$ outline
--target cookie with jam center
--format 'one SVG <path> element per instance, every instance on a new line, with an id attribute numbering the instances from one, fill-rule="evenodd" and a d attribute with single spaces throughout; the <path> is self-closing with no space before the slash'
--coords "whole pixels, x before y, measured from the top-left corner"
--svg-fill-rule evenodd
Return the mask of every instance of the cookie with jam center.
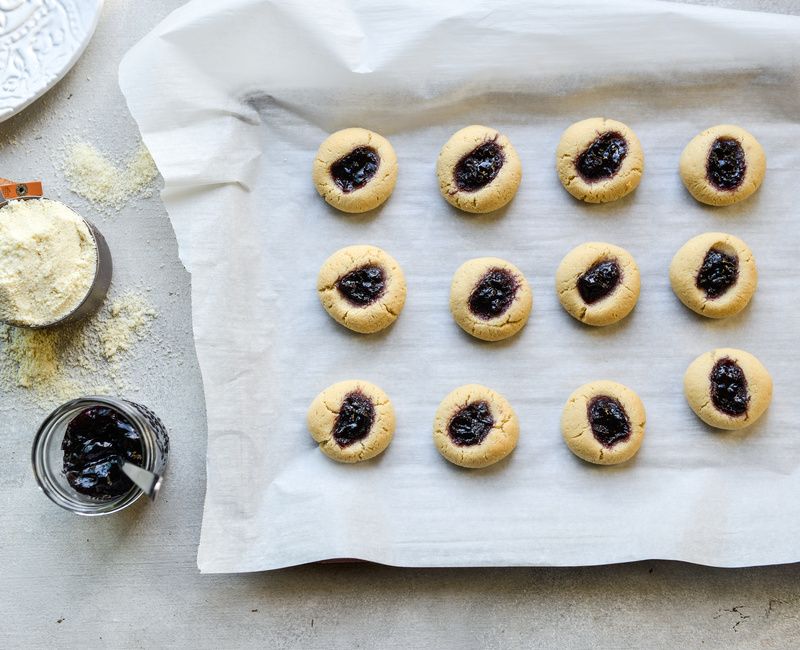
<path id="1" fill-rule="evenodd" d="M 346 213 L 362 213 L 373 209 L 384 203 L 394 191 L 398 172 L 398 162 L 394 149 L 387 139 L 372 131 L 361 128 L 347 128 L 331 134 L 320 146 L 314 161 L 312 175 L 318 193 L 333 207 Z"/>
<path id="2" fill-rule="evenodd" d="M 377 332 L 387 327 L 396 320 L 403 308 L 406 297 L 406 282 L 402 269 L 393 257 L 378 247 L 366 245 L 356 245 L 340 249 L 326 260 L 319 273 L 317 287 L 319 298 L 324 308 L 332 318 L 349 329 L 364 334 Z"/>
<path id="3" fill-rule="evenodd" d="M 556 169 L 562 185 L 575 198 L 590 203 L 603 203 L 617 200 L 632 192 L 639 185 L 644 168 L 644 155 L 639 139 L 630 127 L 616 120 L 598 117 L 575 122 L 563 132 L 556 151 Z"/>
<path id="4" fill-rule="evenodd" d="M 370 459 L 382 453 L 391 442 L 395 428 L 395 415 L 394 408 L 387 394 L 375 384 L 361 380 L 349 380 L 336 383 L 323 390 L 313 401 L 308 411 L 307 418 L 308 429 L 321 451 L 334 460 L 344 463 L 355 463 Z"/>
<path id="5" fill-rule="evenodd" d="M 747 306 L 757 287 L 757 267 L 752 252 L 744 241 L 732 235 L 718 232 L 710 232 L 692 238 L 677 251 L 670 265 L 670 279 L 673 291 L 683 304 L 698 314 L 711 318 L 724 318 L 738 313 Z"/>
<path id="6" fill-rule="evenodd" d="M 513 336 L 525 326 L 532 308 L 533 299 L 530 287 L 522 272 L 510 262 L 495 257 L 485 257 L 466 261 L 455 273 L 451 285 L 450 308 L 455 321 L 464 331 L 477 338 L 487 341 L 497 341 Z"/>
<path id="7" fill-rule="evenodd" d="M 571 394 L 564 407 L 561 420 L 562 435 L 570 451 L 582 459 L 594 464 L 611 465 L 622 463 L 633 457 L 640 449 L 645 433 L 646 415 L 643 403 L 635 392 L 622 384 L 607 379 L 588 383 L 580 387 Z"/>
<path id="8" fill-rule="evenodd" d="M 687 145 L 681 154 L 679 166 L 681 178 L 688 191 L 699 202 L 715 206 L 726 206 L 746 199 L 760 187 L 766 171 L 766 158 L 763 148 L 753 135 L 740 127 L 727 124 L 712 127 L 695 136 Z"/>
<path id="9" fill-rule="evenodd" d="M 635 307 L 640 291 L 640 272 L 634 259 L 628 251 L 612 244 L 600 242 L 587 242 L 576 247 L 563 258 L 556 272 L 556 288 L 561 305 L 571 316 L 588 325 L 605 326 L 617 322 L 627 316 Z"/>
<path id="10" fill-rule="evenodd" d="M 519 421 L 509 402 L 501 395 L 487 387 L 475 383 L 458 387 L 444 398 L 436 412 L 433 429 L 434 442 L 441 455 L 450 462 L 465 468 L 484 468 L 501 460 L 513 451 L 519 438 Z"/>
<path id="11" fill-rule="evenodd" d="M 768 407 L 772 398 L 773 383 L 769 372 L 755 356 L 745 351 L 732 348 L 719 348 L 700 355 L 688 367 L 684 377 L 684 392 L 690 407 L 701 420 L 712 427 L 728 430 L 742 429 L 751 425 L 758 420 Z"/>
<path id="12" fill-rule="evenodd" d="M 522 172 L 519 156 L 508 138 L 493 128 L 479 125 L 472 125 L 458 131 L 442 146 L 437 163 L 437 173 L 441 195 L 454 207 L 470 213 L 487 213 L 501 208 L 513 199 L 520 185 Z"/>

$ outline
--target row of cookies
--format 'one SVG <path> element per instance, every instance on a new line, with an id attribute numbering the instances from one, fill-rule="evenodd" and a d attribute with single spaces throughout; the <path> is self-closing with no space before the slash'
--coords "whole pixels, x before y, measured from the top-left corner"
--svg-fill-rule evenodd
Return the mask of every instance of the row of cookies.
<path id="1" fill-rule="evenodd" d="M 396 259 L 376 246 L 356 245 L 341 249 L 327 259 L 319 272 L 317 288 L 320 301 L 329 315 L 345 327 L 360 333 L 375 333 L 395 322 L 404 307 L 407 292 L 404 274 Z M 671 285 L 678 298 L 696 313 L 713 318 L 723 318 L 739 312 L 748 304 L 757 287 L 757 268 L 751 250 L 740 238 L 724 233 L 705 233 L 690 240 L 676 253 L 670 266 Z M 634 309 L 640 293 L 640 272 L 632 255 L 621 247 L 601 242 L 589 242 L 576 247 L 563 258 L 556 272 L 556 288 L 561 304 L 570 315 L 587 325 L 604 326 L 621 320 Z M 503 340 L 519 332 L 527 321 L 533 306 L 532 290 L 523 273 L 512 263 L 499 258 L 485 257 L 469 260 L 460 266 L 451 280 L 450 311 L 460 327 L 476 338 L 489 341 Z"/>
<path id="2" fill-rule="evenodd" d="M 614 201 L 632 192 L 639 184 L 644 168 L 644 155 L 639 139 L 631 128 L 619 121 L 603 118 L 591 118 L 574 123 L 563 132 L 556 151 L 556 168 L 560 181 L 570 194 L 584 202 L 597 203 Z M 458 130 L 441 148 L 436 167 L 441 195 L 452 205 L 469 213 L 487 213 L 503 207 L 515 196 L 521 182 L 522 168 L 520 158 L 507 136 L 490 127 L 474 125 Z M 392 145 L 381 135 L 363 128 L 349 128 L 333 133 L 320 146 L 314 161 L 312 175 L 317 191 L 332 206 L 347 213 L 361 213 L 378 207 L 389 198 L 397 182 L 398 160 Z M 760 187 L 767 169 L 764 150 L 752 134 L 737 126 L 724 124 L 712 127 L 695 136 L 685 148 L 680 158 L 679 171 L 686 188 L 696 200 L 709 205 L 724 206 L 746 199 Z"/>
<path id="3" fill-rule="evenodd" d="M 572 393 L 564 406 L 561 419 L 561 432 L 566 445 L 578 457 L 595 464 L 610 465 L 626 462 L 638 452 L 645 434 L 646 414 L 642 401 L 633 390 L 617 382 L 602 380 L 585 384 Z M 322 391 L 313 401 L 308 411 L 307 424 L 312 437 L 326 455 L 339 462 L 354 463 L 370 459 L 384 451 L 392 440 L 395 429 L 395 410 L 387 394 L 376 385 L 366 381 L 351 380 L 336 383 Z M 469 468 L 482 468 L 494 464 L 511 453 L 516 446 L 520 432 L 519 418 L 506 398 L 486 386 L 470 384 L 454 389 L 440 404 L 434 417 L 433 440 L 441 455 L 454 464 Z M 742 350 L 723 348 L 704 353 L 690 364 L 684 376 L 684 392 L 690 407 L 702 421 L 713 427 L 731 430 L 749 426 L 759 419 L 771 402 L 772 380 L 767 370 L 756 357 Z"/>

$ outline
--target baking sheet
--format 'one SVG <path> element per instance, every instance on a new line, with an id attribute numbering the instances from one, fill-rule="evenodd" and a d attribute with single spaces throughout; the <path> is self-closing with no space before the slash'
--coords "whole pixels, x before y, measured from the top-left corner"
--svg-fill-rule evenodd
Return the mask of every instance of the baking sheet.
<path id="1" fill-rule="evenodd" d="M 203 572 L 257 571 L 342 556 L 405 566 L 584 565 L 663 557 L 725 567 L 799 561 L 800 483 L 796 398 L 800 382 L 795 353 L 799 312 L 794 265 L 800 230 L 793 197 L 800 160 L 798 112 L 800 19 L 653 2 L 361 2 L 193 1 L 168 18 L 129 53 L 121 66 L 121 86 L 165 181 L 164 197 L 193 286 L 193 324 L 209 414 L 208 483 L 198 563 Z M 407 275 L 408 299 L 401 317 L 391 329 L 370 337 L 353 334 L 333 322 L 318 304 L 314 282 L 321 263 L 337 248 L 356 243 L 373 243 L 395 255 Z M 645 172 L 639 190 L 622 201 L 600 206 L 580 205 L 563 190 L 554 173 L 554 152 L 561 131 L 575 120 L 600 115 L 621 119 L 636 131 L 645 150 Z M 762 282 L 748 310 L 719 323 L 694 316 L 673 297 L 666 272 L 673 253 L 690 237 L 713 229 L 742 236 L 755 253 Z M 523 160 L 523 186 L 508 208 L 487 216 L 461 215 L 439 197 L 434 170 L 438 150 L 453 131 L 472 122 L 491 125 L 508 134 Z M 317 196 L 309 176 L 315 150 L 329 132 L 357 124 L 387 135 L 399 154 L 398 186 L 386 206 L 362 217 L 336 213 Z M 564 401 L 576 386 L 601 377 L 620 381 L 640 393 L 648 412 L 647 434 L 639 456 L 622 467 L 593 467 L 576 459 L 560 440 L 559 419 Z M 761 421 L 743 433 L 707 429 L 690 411 L 682 395 L 682 372 L 696 355 L 720 345 L 745 348 L 762 359 L 776 381 L 773 404 Z M 365 378 L 385 388 L 396 406 L 395 441 L 378 460 L 351 466 L 336 464 L 319 452 L 305 429 L 305 410 L 320 389 L 345 378 Z M 522 421 L 519 445 L 510 458 L 484 471 L 463 470 L 443 461 L 430 441 L 436 405 L 456 385 L 483 382 L 507 396 Z M 642 271 L 642 295 L 632 316 L 604 329 L 583 327 L 560 308 L 553 285 L 555 269 L 566 251 L 588 240 L 610 241 L 631 250 Z M 534 291 L 534 313 L 520 336 L 492 345 L 468 338 L 451 320 L 447 303 L 452 273 L 466 258 L 485 255 L 504 257 L 523 269 Z M 710 125 L 729 122 L 743 125 L 762 142 L 768 157 L 767 180 L 752 199 L 724 210 L 702 207 L 685 193 L 677 173 L 679 153 L 691 137 Z"/>

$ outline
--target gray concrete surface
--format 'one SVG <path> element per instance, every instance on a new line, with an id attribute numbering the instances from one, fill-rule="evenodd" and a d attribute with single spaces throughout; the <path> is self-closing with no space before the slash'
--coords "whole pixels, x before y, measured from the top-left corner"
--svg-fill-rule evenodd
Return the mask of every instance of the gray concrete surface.
<path id="1" fill-rule="evenodd" d="M 243 647 L 387 648 L 458 647 L 735 647 L 786 648 L 800 645 L 800 565 L 724 570 L 655 561 L 616 566 L 563 569 L 406 570 L 366 565 L 310 566 L 264 574 L 201 577 L 195 565 L 205 481 L 205 415 L 190 326 L 189 278 L 179 262 L 172 229 L 157 197 L 132 204 L 113 218 L 95 214 L 91 206 L 69 192 L 58 165 L 64 135 L 90 140 L 106 151 L 124 153 L 137 143 L 137 131 L 115 81 L 117 65 L 123 53 L 182 0 L 109 0 L 95 37 L 81 60 L 63 82 L 21 115 L 0 125 L 0 175 L 15 178 L 44 177 L 51 195 L 62 198 L 98 222 L 115 254 L 117 288 L 144 286 L 160 314 L 152 337 L 138 349 L 126 372 L 141 389 L 131 395 L 160 413 L 171 432 L 173 447 L 169 475 L 162 502 L 151 508 L 144 503 L 121 515 L 95 520 L 79 519 L 52 506 L 36 488 L 28 463 L 31 436 L 44 412 L 23 393 L 8 386 L 0 387 L 0 519 L 0 647 L 163 647 L 228 648 Z M 797 0 L 706 0 L 703 4 L 800 14 Z"/>

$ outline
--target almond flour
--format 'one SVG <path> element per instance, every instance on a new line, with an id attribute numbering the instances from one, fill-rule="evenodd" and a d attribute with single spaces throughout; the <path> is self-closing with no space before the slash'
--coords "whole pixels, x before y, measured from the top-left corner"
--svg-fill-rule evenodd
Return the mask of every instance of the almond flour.
<path id="1" fill-rule="evenodd" d="M 61 319 L 78 306 L 89 292 L 95 276 L 97 260 L 96 244 L 84 220 L 64 204 L 46 199 L 12 200 L 0 209 L 0 320 L 36 325 L 43 325 Z"/>
<path id="2" fill-rule="evenodd" d="M 152 190 L 152 185 L 158 174 L 155 164 L 146 147 L 142 144 L 124 161 L 112 160 L 91 144 L 80 141 L 71 141 L 67 143 L 63 170 L 72 191 L 105 210 L 119 210 L 133 198 L 148 196 Z"/>
<path id="3" fill-rule="evenodd" d="M 105 317 L 101 318 L 98 330 L 99 339 L 102 346 L 102 356 L 108 361 L 114 361 L 118 356 L 128 352 L 136 341 L 142 339 L 149 329 L 151 321 L 156 318 L 156 312 L 141 295 L 130 292 L 111 302 L 108 307 Z"/>
<path id="4" fill-rule="evenodd" d="M 145 339 L 157 314 L 140 293 L 130 291 L 112 300 L 95 315 L 79 323 L 51 329 L 33 330 L 0 325 L 0 384 L 16 386 L 30 393 L 39 406 L 49 406 L 83 395 L 127 392 L 131 390 L 122 377 L 122 360 L 131 353 L 136 343 Z"/>

